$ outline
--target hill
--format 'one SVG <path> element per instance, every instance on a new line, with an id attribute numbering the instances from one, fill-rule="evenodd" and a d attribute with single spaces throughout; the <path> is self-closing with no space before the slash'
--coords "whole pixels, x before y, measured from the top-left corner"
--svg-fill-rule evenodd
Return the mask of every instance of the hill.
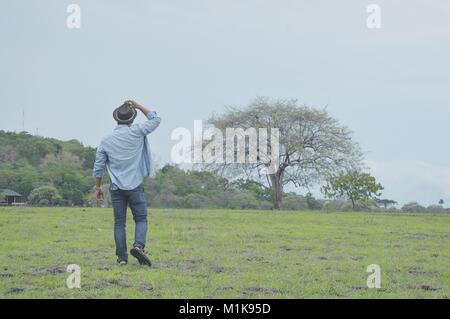
<path id="1" fill-rule="evenodd" d="M 8 188 L 16 191 L 28 198 L 33 190 L 45 186 L 55 187 L 60 197 L 59 205 L 81 205 L 85 203 L 86 196 L 93 184 L 92 167 L 95 157 L 95 149 L 84 145 L 76 140 L 64 141 L 32 135 L 26 132 L 17 133 L 0 131 L 0 188 Z"/>

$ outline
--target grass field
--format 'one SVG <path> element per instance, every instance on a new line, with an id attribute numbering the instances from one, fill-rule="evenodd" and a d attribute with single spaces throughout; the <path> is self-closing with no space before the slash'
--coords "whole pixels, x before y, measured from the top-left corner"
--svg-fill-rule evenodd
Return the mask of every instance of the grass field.
<path id="1" fill-rule="evenodd" d="M 355 213 L 232 211 L 220 210 L 201 211 L 189 210 L 149 210 L 149 240 L 148 247 L 154 266 L 150 268 L 141 266 L 130 256 L 130 263 L 123 268 L 115 264 L 112 211 L 108 209 L 78 208 L 0 208 L 0 298 L 450 298 L 450 215 Z M 378 264 L 381 268 L 381 289 L 368 289 L 365 283 L 369 274 L 365 271 L 369 264 Z M 78 264 L 81 268 L 81 289 L 67 289 L 66 284 L 68 264 Z M 128 219 L 128 243 L 132 244 L 134 223 L 129 212 Z"/>

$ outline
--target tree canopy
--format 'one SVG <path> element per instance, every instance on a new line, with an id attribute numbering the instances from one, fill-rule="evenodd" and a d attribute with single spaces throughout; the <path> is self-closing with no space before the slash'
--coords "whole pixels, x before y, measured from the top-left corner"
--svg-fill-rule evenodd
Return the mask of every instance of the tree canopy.
<path id="1" fill-rule="evenodd" d="M 348 172 L 335 175 L 330 175 L 326 177 L 326 184 L 322 187 L 322 191 L 327 197 L 332 198 L 349 199 L 354 210 L 358 204 L 364 204 L 368 202 L 372 199 L 377 199 L 382 195 L 380 191 L 384 189 L 380 183 L 377 183 L 375 178 L 368 173 L 357 170 L 353 170 Z"/>

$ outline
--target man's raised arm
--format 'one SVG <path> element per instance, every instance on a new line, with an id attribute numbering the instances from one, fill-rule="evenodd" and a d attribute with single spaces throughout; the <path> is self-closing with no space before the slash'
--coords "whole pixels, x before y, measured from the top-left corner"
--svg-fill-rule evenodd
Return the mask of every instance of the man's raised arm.
<path id="1" fill-rule="evenodd" d="M 130 100 L 126 102 L 130 102 L 132 104 L 134 108 L 140 110 L 148 119 L 148 120 L 142 123 L 136 124 L 136 127 L 138 127 L 141 134 L 146 135 L 150 134 L 153 131 L 158 127 L 161 121 L 161 119 L 157 114 L 155 111 L 152 111 L 146 107 L 133 100 Z"/>

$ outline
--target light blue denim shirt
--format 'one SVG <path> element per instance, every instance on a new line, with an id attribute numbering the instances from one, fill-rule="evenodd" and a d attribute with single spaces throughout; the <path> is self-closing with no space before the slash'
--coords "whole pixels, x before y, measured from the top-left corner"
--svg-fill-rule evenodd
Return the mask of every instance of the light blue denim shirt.
<path id="1" fill-rule="evenodd" d="M 117 189 L 130 190 L 135 188 L 141 184 L 145 176 L 150 176 L 153 172 L 153 166 L 150 148 L 148 144 L 146 136 L 156 129 L 161 122 L 161 118 L 157 116 L 156 112 L 152 111 L 147 114 L 148 120 L 142 123 L 127 125 L 118 125 L 111 134 L 107 135 L 101 142 L 100 146 L 97 148 L 96 159 L 94 164 L 93 175 L 98 178 L 103 176 L 105 165 L 108 170 L 111 180 L 111 189 Z"/>

